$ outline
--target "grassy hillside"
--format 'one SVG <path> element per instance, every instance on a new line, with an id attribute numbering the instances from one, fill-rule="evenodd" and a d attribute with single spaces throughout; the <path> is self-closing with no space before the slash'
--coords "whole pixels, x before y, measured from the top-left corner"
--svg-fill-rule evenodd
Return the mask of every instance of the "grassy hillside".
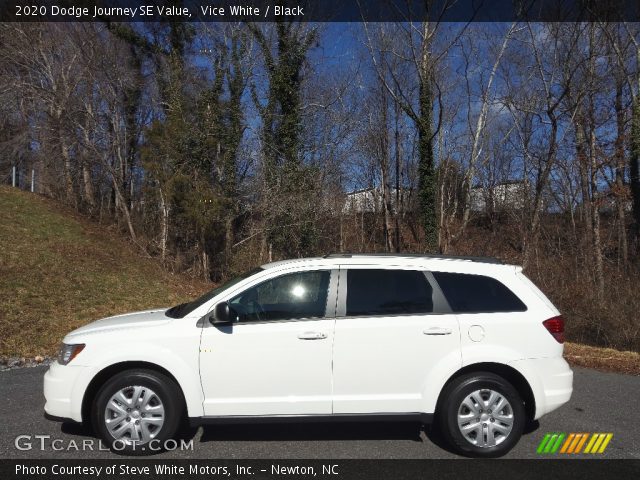
<path id="1" fill-rule="evenodd" d="M 166 272 L 156 261 L 144 257 L 129 244 L 117 236 L 66 211 L 53 202 L 33 194 L 0 185 L 0 355 L 13 356 L 47 355 L 54 353 L 65 333 L 95 319 L 124 312 L 171 305 L 196 296 L 206 289 L 208 285 Z"/>
<path id="2" fill-rule="evenodd" d="M 54 354 L 64 334 L 73 329 L 98 318 L 125 312 L 174 304 L 195 297 L 211 286 L 167 272 L 154 260 L 144 257 L 129 243 L 106 229 L 86 221 L 48 199 L 0 185 L 0 357 L 7 356 L 29 357 Z M 567 343 L 564 356 L 573 364 L 611 371 L 640 374 L 639 354 Z"/>

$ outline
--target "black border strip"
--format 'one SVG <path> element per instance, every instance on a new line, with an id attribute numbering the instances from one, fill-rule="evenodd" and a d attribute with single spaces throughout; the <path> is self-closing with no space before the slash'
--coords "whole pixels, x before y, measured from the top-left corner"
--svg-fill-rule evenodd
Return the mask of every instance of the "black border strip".
<path id="1" fill-rule="evenodd" d="M 329 22 L 359 22 L 364 21 L 379 22 L 394 21 L 487 22 L 534 21 L 574 22 L 579 21 L 618 21 L 635 22 L 640 21 L 640 2 L 636 0 L 277 0 L 86 0 L 0 0 L 0 21 L 8 22 L 67 21 L 151 22 L 164 21 L 192 22 L 197 21 L 213 22 L 238 21 L 266 22 L 277 21 Z M 232 15 L 231 6 L 252 7 Z M 105 13 L 94 16 L 96 7 L 106 9 Z M 214 16 L 207 6 L 219 8 Z M 277 6 L 289 8 L 278 15 Z M 124 13 L 112 9 L 130 9 Z M 37 7 L 26 10 L 20 6 Z M 62 9 L 66 9 L 67 15 L 61 15 Z M 219 15 L 221 6 L 225 14 Z"/>
<path id="2" fill-rule="evenodd" d="M 546 479 L 620 479 L 635 478 L 640 470 L 640 460 L 573 460 L 569 459 L 529 460 L 348 460 L 336 459 L 308 460 L 304 459 L 294 460 L 275 459 L 271 460 L 216 460 L 208 459 L 144 460 L 121 457 L 108 460 L 0 460 L 0 479 L 9 480 L 30 478 L 69 480 L 98 479 L 102 480 L 123 479 L 183 479 L 210 480 L 220 478 L 244 479 L 305 478 L 326 479 L 330 478 L 343 480 L 352 479 L 469 479 L 475 480 L 505 478 L 541 480 Z M 76 470 L 67 474 L 55 474 L 55 469 Z M 278 474 L 284 466 L 290 472 L 286 475 Z M 165 474 L 157 474 L 156 467 L 165 469 Z M 115 468 L 115 474 L 106 474 L 108 468 Z M 136 475 L 131 474 L 131 467 L 136 467 Z M 146 467 L 149 473 L 141 473 Z M 294 473 L 297 466 L 299 474 Z"/>

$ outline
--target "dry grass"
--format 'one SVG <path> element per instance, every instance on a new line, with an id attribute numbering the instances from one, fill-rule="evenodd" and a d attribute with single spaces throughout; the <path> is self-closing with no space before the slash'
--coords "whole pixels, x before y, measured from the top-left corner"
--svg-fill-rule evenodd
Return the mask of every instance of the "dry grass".
<path id="1" fill-rule="evenodd" d="M 598 370 L 636 375 L 640 375 L 640 354 L 635 352 L 613 350 L 615 349 L 594 347 L 572 343 L 566 343 L 564 356 L 572 365 L 596 369 Z"/>
<path id="2" fill-rule="evenodd" d="M 53 354 L 64 334 L 95 319 L 124 312 L 171 305 L 195 297 L 208 288 L 207 284 L 167 272 L 154 260 L 144 257 L 122 238 L 63 209 L 55 203 L 41 197 L 6 187 L 0 187 L 0 309 L 0 356 L 31 356 Z"/>
<path id="3" fill-rule="evenodd" d="M 170 274 L 155 261 L 141 255 L 130 243 L 47 199 L 0 185 L 0 356 L 30 357 L 53 354 L 65 333 L 95 319 L 124 312 L 169 305 L 195 297 L 211 286 L 183 276 Z M 597 369 L 640 375 L 640 353 L 566 343 L 565 356 L 571 364 Z M 579 323 L 587 318 L 583 309 L 592 304 L 573 291 L 563 296 L 564 289 L 577 288 L 579 284 L 565 281 L 547 273 L 539 283 L 568 316 L 569 338 L 580 341 L 590 341 L 579 337 L 585 326 Z M 620 287 L 625 283 L 617 282 L 617 288 L 610 293 L 629 299 L 635 296 Z M 603 325 L 607 315 L 601 315 L 596 323 Z M 621 317 L 633 318 L 631 310 Z M 615 332 L 622 332 L 624 325 L 619 325 Z"/>

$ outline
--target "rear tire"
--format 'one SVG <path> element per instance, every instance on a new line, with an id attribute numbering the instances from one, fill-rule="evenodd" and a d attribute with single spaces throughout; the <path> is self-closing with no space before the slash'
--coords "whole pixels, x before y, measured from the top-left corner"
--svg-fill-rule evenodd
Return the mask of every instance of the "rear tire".
<path id="1" fill-rule="evenodd" d="M 520 439 L 526 422 L 526 415 L 523 402 L 517 391 L 508 381 L 497 375 L 486 372 L 478 372 L 460 376 L 446 386 L 443 392 L 437 414 L 438 425 L 444 438 L 455 451 L 465 456 L 487 458 L 500 457 L 509 452 Z"/>
<path id="2" fill-rule="evenodd" d="M 95 430 L 110 449 L 115 452 L 130 455 L 148 455 L 162 451 L 166 440 L 173 438 L 183 417 L 184 405 L 180 389 L 172 379 L 165 375 L 156 371 L 145 369 L 135 369 L 122 372 L 109 379 L 96 395 L 92 410 L 92 422 Z"/>

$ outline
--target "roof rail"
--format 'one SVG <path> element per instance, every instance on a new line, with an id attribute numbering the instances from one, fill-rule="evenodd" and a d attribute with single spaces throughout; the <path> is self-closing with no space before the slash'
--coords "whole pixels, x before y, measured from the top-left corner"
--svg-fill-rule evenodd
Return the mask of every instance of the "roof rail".
<path id="1" fill-rule="evenodd" d="M 504 264 L 504 262 L 494 257 L 476 256 L 447 255 L 433 254 L 405 253 L 331 253 L 323 256 L 323 258 L 342 258 L 365 257 L 379 257 L 420 258 L 433 259 L 456 260 L 463 260 L 481 263 Z"/>

